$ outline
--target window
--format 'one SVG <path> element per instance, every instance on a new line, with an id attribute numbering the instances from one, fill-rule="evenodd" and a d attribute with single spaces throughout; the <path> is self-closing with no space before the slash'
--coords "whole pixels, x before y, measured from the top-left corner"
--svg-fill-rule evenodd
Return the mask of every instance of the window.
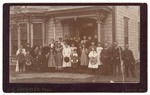
<path id="1" fill-rule="evenodd" d="M 15 55 L 18 48 L 18 26 L 16 24 L 12 24 L 12 27 L 10 33 L 11 31 L 11 52 L 10 50 L 11 54 L 11 55 Z M 27 42 L 27 24 L 25 23 L 21 23 L 20 26 L 20 37 L 21 45 L 25 46 Z"/>
<path id="2" fill-rule="evenodd" d="M 11 45 L 12 49 L 11 50 L 13 51 L 10 51 L 12 55 L 15 55 L 18 48 L 18 34 L 17 36 L 18 32 L 18 29 L 16 24 L 12 24 L 12 27 L 10 33 L 11 31 Z"/>
<path id="3" fill-rule="evenodd" d="M 20 26 L 20 35 L 21 45 L 25 46 L 27 42 L 27 24 L 25 23 L 21 23 Z"/>
<path id="4" fill-rule="evenodd" d="M 129 19 L 130 18 L 124 17 L 124 46 L 127 44 L 129 44 L 129 38 L 128 35 L 129 37 L 128 28 L 128 23 Z"/>
<path id="5" fill-rule="evenodd" d="M 43 34 L 43 30 L 42 23 L 34 23 L 33 26 L 33 46 L 37 45 L 42 46 L 42 42 L 43 38 L 42 39 Z"/>

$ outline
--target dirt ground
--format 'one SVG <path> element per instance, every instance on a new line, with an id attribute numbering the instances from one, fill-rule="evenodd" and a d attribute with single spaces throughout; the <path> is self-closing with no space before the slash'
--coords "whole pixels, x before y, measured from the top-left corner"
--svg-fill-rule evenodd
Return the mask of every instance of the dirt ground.
<path id="1" fill-rule="evenodd" d="M 10 72 L 10 83 L 48 83 L 52 84 L 59 83 L 61 84 L 66 83 L 64 84 L 71 83 L 136 83 L 140 82 L 139 73 L 140 72 L 136 70 L 136 78 L 131 78 L 133 77 L 128 78 L 124 78 L 124 80 L 122 75 L 120 76 L 108 76 L 100 75 L 99 72 L 93 73 L 92 74 L 90 70 L 86 70 L 80 69 L 77 71 L 72 71 L 68 72 L 64 71 L 59 71 L 43 72 L 26 72 L 18 73 L 20 72 L 15 72 L 14 67 L 11 67 Z"/>

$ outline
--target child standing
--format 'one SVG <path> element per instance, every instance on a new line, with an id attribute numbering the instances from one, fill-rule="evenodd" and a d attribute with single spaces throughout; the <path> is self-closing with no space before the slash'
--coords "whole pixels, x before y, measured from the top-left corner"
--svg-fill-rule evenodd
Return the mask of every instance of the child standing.
<path id="1" fill-rule="evenodd" d="M 74 49 L 70 57 L 71 58 L 71 62 L 73 70 L 75 70 L 76 72 L 77 65 L 78 67 L 79 57 L 77 53 L 77 49 Z"/>
<path id="2" fill-rule="evenodd" d="M 88 56 L 89 56 L 89 63 L 88 68 L 94 69 L 93 70 L 94 74 L 95 72 L 95 71 L 98 67 L 98 63 L 97 59 L 98 55 L 95 49 L 93 47 L 92 49 Z"/>

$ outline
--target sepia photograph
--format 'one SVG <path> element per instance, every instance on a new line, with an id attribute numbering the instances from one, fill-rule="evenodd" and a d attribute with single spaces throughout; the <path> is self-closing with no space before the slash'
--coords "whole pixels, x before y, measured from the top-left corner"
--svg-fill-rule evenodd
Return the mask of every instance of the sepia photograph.
<path id="1" fill-rule="evenodd" d="M 78 82 L 83 83 L 87 82 L 110 83 L 131 83 L 135 83 L 139 82 L 139 67 L 140 63 L 139 50 L 140 46 L 139 42 L 140 38 L 140 6 L 11 6 L 10 9 L 10 74 L 10 83 L 72 83 L 76 83 Z"/>
<path id="2" fill-rule="evenodd" d="M 140 49 L 141 45 L 140 40 L 140 27 L 141 29 L 140 20 L 140 12 L 140 5 L 75 5 L 27 5 L 9 5 L 9 44 L 9 65 L 9 83 L 22 83 L 26 84 L 30 83 L 37 84 L 35 83 L 52 84 L 76 84 L 93 83 L 97 84 L 102 83 L 114 84 L 119 83 L 123 84 L 128 83 L 140 83 L 140 75 L 141 71 L 140 67 Z"/>

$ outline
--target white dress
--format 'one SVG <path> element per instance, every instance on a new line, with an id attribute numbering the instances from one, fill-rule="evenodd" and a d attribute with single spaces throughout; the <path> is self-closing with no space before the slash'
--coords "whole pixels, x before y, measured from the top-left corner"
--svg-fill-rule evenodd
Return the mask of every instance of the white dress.
<path id="1" fill-rule="evenodd" d="M 95 57 L 96 59 L 98 56 L 98 55 L 96 51 L 91 51 L 88 56 L 89 56 L 89 58 Z M 89 63 L 88 68 L 92 68 L 97 69 L 98 67 L 98 61 L 96 64 L 92 64 L 89 60 Z"/>
<path id="2" fill-rule="evenodd" d="M 98 65 L 102 65 L 102 62 L 100 60 L 100 54 L 103 48 L 101 47 L 97 47 L 96 50 L 98 55 L 97 59 L 98 61 Z"/>
<path id="3" fill-rule="evenodd" d="M 71 63 L 70 59 L 69 62 L 65 62 L 64 59 L 65 57 L 69 57 L 69 60 L 70 58 L 71 52 L 71 48 L 69 47 L 66 48 L 65 46 L 63 49 L 63 67 L 71 67 Z"/>

